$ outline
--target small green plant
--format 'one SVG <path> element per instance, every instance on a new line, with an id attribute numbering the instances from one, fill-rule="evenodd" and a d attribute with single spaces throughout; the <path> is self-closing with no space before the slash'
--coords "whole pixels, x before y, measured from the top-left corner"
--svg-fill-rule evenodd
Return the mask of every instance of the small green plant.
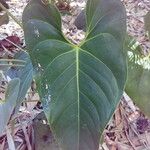
<path id="1" fill-rule="evenodd" d="M 14 59 L 1 59 L 0 62 L 0 71 L 1 69 L 0 76 L 0 83 L 3 79 L 4 74 L 5 75 L 12 79 L 8 84 L 5 96 L 5 99 L 0 100 L 0 112 L 1 116 L 0 131 L 0 135 L 2 135 L 6 127 L 13 112 L 15 112 L 17 113 L 19 108 L 21 104 L 25 98 L 25 96 L 31 84 L 33 77 L 33 69 L 31 61 L 29 55 L 24 51 L 20 51 L 22 52 L 18 52 L 14 57 Z M 11 67 L 12 65 L 15 69 L 14 71 Z M 7 62 L 11 62 L 11 64 L 9 63 Z"/>
<path id="2" fill-rule="evenodd" d="M 135 103 L 140 109 L 143 113 L 150 117 L 150 85 L 149 87 L 150 81 L 150 54 L 146 56 L 142 55 L 142 50 L 138 42 L 132 37 L 127 36 L 126 41 L 126 49 L 128 52 L 128 77 L 125 90 L 130 97 L 132 98 Z M 150 13 L 149 11 L 145 17 L 145 28 L 148 33 L 148 36 L 150 36 Z"/>

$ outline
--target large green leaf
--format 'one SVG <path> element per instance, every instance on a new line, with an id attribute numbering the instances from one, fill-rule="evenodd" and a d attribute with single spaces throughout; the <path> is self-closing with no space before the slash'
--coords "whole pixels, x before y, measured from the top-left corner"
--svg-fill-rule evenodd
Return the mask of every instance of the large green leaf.
<path id="1" fill-rule="evenodd" d="M 18 96 L 20 83 L 19 79 L 15 78 L 17 79 L 14 79 L 9 82 L 5 96 L 5 100 L 1 100 L 0 103 L 0 113 L 1 117 L 0 130 L 0 136 L 3 133 L 9 120 L 14 108 L 15 107 Z"/>
<path id="2" fill-rule="evenodd" d="M 50 14 L 48 19 L 43 22 L 37 17 L 33 16 L 26 22 L 24 22 L 24 29 L 26 42 L 34 65 L 38 68 L 41 73 L 40 80 L 40 84 L 38 84 L 38 89 L 44 109 L 52 130 L 60 146 L 64 150 L 97 150 L 99 146 L 99 141 L 104 129 L 111 117 L 120 99 L 123 92 L 127 74 L 126 57 L 123 50 L 123 45 L 126 29 L 126 17 L 124 8 L 119 0 L 89 0 L 87 3 L 87 11 L 86 15 L 88 32 L 85 40 L 79 45 L 74 45 L 66 41 L 62 34 L 54 24 L 50 21 L 52 16 Z M 43 18 L 47 15 L 45 11 L 42 11 L 43 4 L 41 4 L 38 11 L 42 12 L 40 18 Z M 30 30 L 36 25 L 39 33 L 37 37 L 35 37 L 33 32 Z M 48 4 L 47 9 L 52 9 L 54 6 Z M 34 12 L 34 6 L 31 1 L 30 6 Z M 23 15 L 24 20 L 26 20 L 26 15 Z M 29 5 L 25 10 L 27 13 Z M 32 13 L 27 14 L 31 17 Z M 53 30 L 54 27 L 57 30 Z"/>
<path id="3" fill-rule="evenodd" d="M 31 0 L 29 4 L 26 7 L 25 11 L 23 12 L 23 16 L 22 20 L 23 24 L 25 24 L 31 19 L 35 19 L 40 20 L 46 22 L 47 22 L 52 25 L 60 31 L 61 31 L 61 21 L 60 17 L 61 17 L 59 12 L 58 12 L 56 7 L 54 7 L 48 3 L 46 3 L 46 0 L 45 1 L 45 2 L 44 4 L 44 0 Z"/>
<path id="4" fill-rule="evenodd" d="M 25 38 L 27 46 L 29 49 L 33 49 L 34 46 L 38 43 L 43 40 L 46 40 L 47 38 L 52 39 L 56 39 L 65 40 L 61 33 L 61 23 L 60 14 L 55 7 L 49 4 L 45 4 L 41 1 L 43 0 L 32 0 L 26 7 L 23 13 L 23 15 L 22 19 L 25 32 Z M 26 38 L 27 37 L 29 38 Z"/>
<path id="5" fill-rule="evenodd" d="M 55 27 L 50 24 L 46 22 L 40 21 L 42 20 L 30 19 L 24 26 L 24 30 L 26 31 L 25 34 L 25 38 L 27 45 L 28 49 L 33 49 L 34 46 L 41 41 L 48 39 L 54 39 L 63 40 L 65 41 L 64 37 L 62 35 Z"/>
<path id="6" fill-rule="evenodd" d="M 126 15 L 124 7 L 122 4 L 119 0 L 88 0 L 88 3 L 86 9 L 87 23 L 88 37 L 92 37 L 100 33 L 109 33 L 113 35 L 119 42 L 120 40 L 120 45 L 124 41 L 124 37 L 126 25 L 125 21 Z"/>
<path id="7" fill-rule="evenodd" d="M 127 93 L 132 99 L 139 108 L 148 116 L 150 116 L 150 77 L 150 59 L 149 57 L 145 57 L 139 52 L 142 51 L 142 50 L 136 40 L 133 39 L 135 38 L 127 37 L 131 40 L 127 40 L 126 44 L 126 48 L 128 51 L 128 78 L 125 89 Z"/>

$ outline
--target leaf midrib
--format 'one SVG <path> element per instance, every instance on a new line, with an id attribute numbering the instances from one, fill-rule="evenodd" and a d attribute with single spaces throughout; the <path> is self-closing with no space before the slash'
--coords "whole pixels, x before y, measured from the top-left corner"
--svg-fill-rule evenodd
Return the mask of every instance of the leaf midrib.
<path id="1" fill-rule="evenodd" d="M 46 68 L 46 70 L 50 67 L 52 63 L 58 59 L 60 57 L 68 53 L 68 54 L 73 52 L 74 54 L 75 55 L 76 55 L 75 59 L 76 67 L 75 72 L 76 72 L 75 76 L 73 76 L 74 77 L 70 79 L 72 80 L 75 77 L 76 77 L 77 91 L 77 106 L 78 114 L 77 112 L 78 126 L 78 133 L 77 137 L 78 135 L 77 139 L 78 137 L 77 141 L 78 140 L 77 144 L 77 148 L 80 149 L 80 92 L 79 77 L 80 74 L 79 61 L 80 63 L 79 58 L 80 52 L 85 53 L 83 54 L 88 54 L 89 56 L 95 58 L 98 62 L 102 63 L 113 75 L 113 73 L 109 67 L 105 64 L 104 63 L 104 62 L 91 53 L 89 51 L 85 50 L 79 46 L 75 46 L 65 42 L 61 41 L 62 40 L 48 39 L 52 41 L 57 41 L 67 45 L 71 47 L 72 45 L 72 49 L 71 49 L 68 51 L 62 53 L 58 55 L 50 62 L 49 63 Z M 61 74 L 65 71 L 71 66 L 73 66 L 71 65 L 75 63 L 74 62 L 64 70 Z M 56 98 L 57 100 L 60 95 Z M 84 43 L 81 45 L 84 45 L 85 41 Z M 41 43 L 40 41 L 39 45 Z M 102 34 L 98 35 L 99 36 Z M 57 81 L 57 78 L 56 79 Z M 70 80 L 69 81 L 70 83 Z M 117 81 L 116 82 L 117 84 Z M 68 85 L 68 82 L 67 83 Z M 66 88 L 66 85 L 65 86 Z"/>
<path id="2" fill-rule="evenodd" d="M 80 144 L 80 138 L 79 140 L 80 136 L 80 102 L 79 91 L 80 93 L 79 86 L 79 49 L 77 46 L 76 51 L 76 72 L 77 86 L 77 95 L 78 93 L 77 97 L 78 111 L 78 146 L 77 146 L 79 150 L 79 144 L 80 146 L 79 142 Z"/>

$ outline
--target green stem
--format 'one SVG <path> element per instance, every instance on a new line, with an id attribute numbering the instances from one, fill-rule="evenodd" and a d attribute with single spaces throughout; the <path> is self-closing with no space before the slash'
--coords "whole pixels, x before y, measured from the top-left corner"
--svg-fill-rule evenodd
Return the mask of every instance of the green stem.
<path id="1" fill-rule="evenodd" d="M 1 6 L 2 10 L 4 10 L 8 15 L 9 16 L 22 28 L 23 28 L 22 24 L 21 24 L 19 20 L 18 22 L 18 19 L 9 12 L 0 2 L 0 8 Z"/>

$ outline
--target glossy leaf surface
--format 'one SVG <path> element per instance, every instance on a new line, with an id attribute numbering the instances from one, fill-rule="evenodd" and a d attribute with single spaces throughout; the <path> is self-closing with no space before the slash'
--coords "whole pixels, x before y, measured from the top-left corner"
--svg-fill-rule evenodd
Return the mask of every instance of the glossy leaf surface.
<path id="1" fill-rule="evenodd" d="M 41 73 L 40 77 L 39 92 L 45 113 L 50 124 L 52 130 L 60 146 L 64 150 L 98 150 L 100 138 L 106 125 L 110 119 L 120 99 L 123 92 L 126 79 L 126 56 L 123 50 L 123 45 L 126 28 L 126 17 L 124 8 L 119 0 L 98 0 L 88 1 L 87 3 L 87 14 L 86 16 L 88 29 L 86 39 L 79 45 L 74 45 L 66 41 L 58 27 L 54 25 L 54 23 L 50 21 L 52 16 L 50 14 L 48 19 L 43 21 L 42 23 L 41 18 L 47 15 L 45 11 L 41 11 L 46 7 L 41 4 L 37 11 L 41 12 L 40 20 L 39 18 L 28 11 L 28 5 L 24 12 L 23 20 L 26 20 L 26 15 L 31 17 L 24 22 L 24 29 L 26 42 L 34 65 Z M 32 29 L 36 26 L 39 34 L 35 36 L 35 32 Z M 57 10 L 51 5 L 47 5 L 47 9 L 52 9 Z M 32 11 L 38 9 L 31 3 Z M 56 17 L 55 22 L 59 22 Z M 116 13 L 115 9 L 120 12 Z"/>

